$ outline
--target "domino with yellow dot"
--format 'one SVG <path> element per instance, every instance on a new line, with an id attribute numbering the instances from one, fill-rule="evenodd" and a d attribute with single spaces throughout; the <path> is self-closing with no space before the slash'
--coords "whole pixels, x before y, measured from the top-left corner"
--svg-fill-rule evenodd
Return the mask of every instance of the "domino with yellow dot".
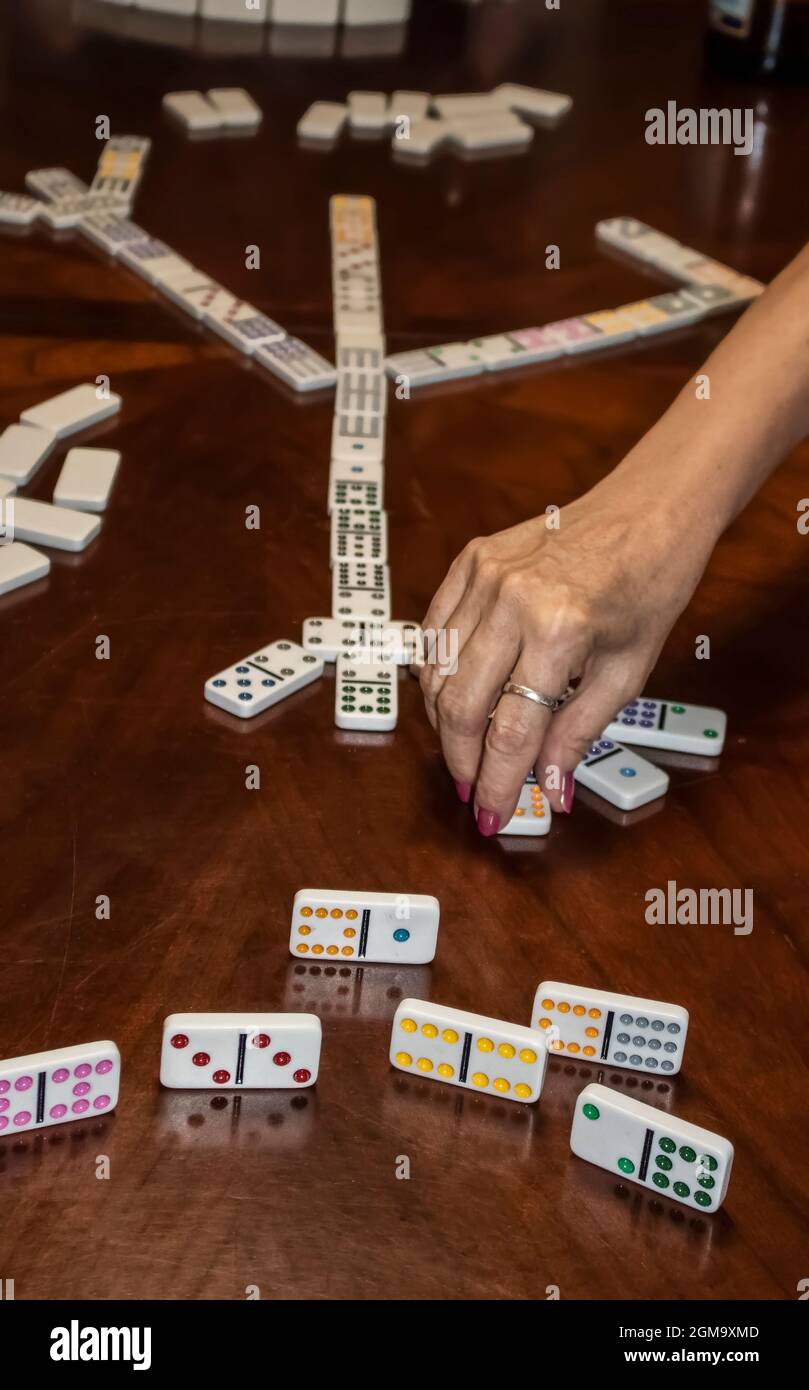
<path id="1" fill-rule="evenodd" d="M 435 955 L 440 914 L 439 900 L 431 895 L 329 890 L 303 888 L 296 893 L 293 906 L 289 952 L 298 958 L 360 963 L 375 962 L 421 964 L 432 961 Z"/>
<path id="2" fill-rule="evenodd" d="M 672 1075 L 680 1071 L 689 1022 L 689 1012 L 679 1005 L 544 980 L 536 990 L 531 1023 L 545 1035 L 549 1051 L 640 1071 Z"/>
<path id="3" fill-rule="evenodd" d="M 547 835 L 551 826 L 552 816 L 551 809 L 538 784 L 534 774 L 530 773 L 521 791 L 517 806 L 510 820 L 498 833 L 502 835 L 541 836 Z"/>
<path id="4" fill-rule="evenodd" d="M 644 1186 L 698 1211 L 711 1212 L 718 1209 L 726 1195 L 734 1154 L 733 1144 L 718 1134 L 670 1115 L 600 1084 L 591 1083 L 577 1097 L 570 1139 L 571 1150 L 575 1155 L 620 1177 Z"/>
<path id="5" fill-rule="evenodd" d="M 390 1052 L 391 1065 L 402 1071 L 437 1081 L 523 1103 L 535 1103 L 541 1094 L 547 1058 L 545 1040 L 541 1031 L 416 999 L 406 999 L 398 1006 L 393 1022 Z"/>

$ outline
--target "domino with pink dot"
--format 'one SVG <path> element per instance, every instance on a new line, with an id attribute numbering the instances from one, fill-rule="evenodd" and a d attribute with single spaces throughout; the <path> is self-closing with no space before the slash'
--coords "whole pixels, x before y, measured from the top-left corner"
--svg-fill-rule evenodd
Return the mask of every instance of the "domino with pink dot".
<path id="1" fill-rule="evenodd" d="M 11 1135 L 87 1118 L 113 1110 L 118 1101 L 121 1065 L 119 1050 L 112 1041 L 101 1041 L 27 1055 L 0 1062 L 0 1136 Z"/>

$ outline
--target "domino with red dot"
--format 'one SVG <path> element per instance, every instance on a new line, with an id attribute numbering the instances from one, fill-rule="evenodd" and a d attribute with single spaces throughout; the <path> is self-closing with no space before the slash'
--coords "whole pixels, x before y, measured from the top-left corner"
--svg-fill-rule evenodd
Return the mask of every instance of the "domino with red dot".
<path id="1" fill-rule="evenodd" d="M 181 1013 L 168 1016 L 164 1022 L 160 1072 L 161 1085 L 173 1089 L 299 1089 L 313 1085 L 318 1075 L 322 1033 L 320 1020 L 311 1013 Z"/>

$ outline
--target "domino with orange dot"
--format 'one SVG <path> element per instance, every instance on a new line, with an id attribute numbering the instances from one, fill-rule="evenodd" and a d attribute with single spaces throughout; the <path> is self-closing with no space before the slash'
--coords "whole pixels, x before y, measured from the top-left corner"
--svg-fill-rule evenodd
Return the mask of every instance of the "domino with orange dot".
<path id="1" fill-rule="evenodd" d="M 438 898 L 427 895 L 401 893 L 357 892 L 303 888 L 294 897 L 290 939 L 290 953 L 299 958 L 320 958 L 359 963 L 374 962 L 421 964 L 432 961 L 435 956 L 440 915 Z"/>
<path id="2" fill-rule="evenodd" d="M 545 980 L 536 989 L 531 1024 L 545 1034 L 549 1051 L 644 1072 L 674 1075 L 681 1067 L 689 1020 L 688 1010 L 678 1005 Z"/>
<path id="3" fill-rule="evenodd" d="M 502 835 L 541 836 L 548 834 L 551 826 L 552 816 L 551 809 L 538 784 L 534 773 L 530 773 L 521 791 L 517 805 L 511 819 L 498 833 Z"/>
<path id="4" fill-rule="evenodd" d="M 186 1013 L 169 1015 L 164 1021 L 160 1072 L 160 1084 L 171 1089 L 302 1089 L 314 1084 L 318 1076 L 322 1031 L 319 1017 L 308 1013 Z"/>
<path id="5" fill-rule="evenodd" d="M 448 1084 L 522 1103 L 535 1103 L 541 1094 L 547 1058 L 545 1039 L 541 1031 L 416 999 L 404 999 L 398 1007 L 393 1022 L 389 1062 L 398 1070 Z"/>

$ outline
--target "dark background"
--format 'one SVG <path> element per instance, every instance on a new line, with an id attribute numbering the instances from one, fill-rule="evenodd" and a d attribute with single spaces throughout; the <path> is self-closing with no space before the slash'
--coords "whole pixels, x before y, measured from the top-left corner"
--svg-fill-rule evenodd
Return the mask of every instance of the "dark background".
<path id="1" fill-rule="evenodd" d="M 671 758 L 669 796 L 628 819 L 579 790 L 572 818 L 557 817 L 547 841 L 482 840 L 448 780 L 414 681 L 401 672 L 399 729 L 386 736 L 344 734 L 333 727 L 333 675 L 243 727 L 202 700 L 204 678 L 329 607 L 327 484 L 332 402 L 298 400 L 74 235 L 3 232 L 0 240 L 0 424 L 55 392 L 105 372 L 124 400 L 122 415 L 77 440 L 121 448 L 124 460 L 100 537 L 79 557 L 53 552 L 50 578 L 0 600 L 1 909 L 0 1056 L 110 1036 L 124 1053 L 122 1097 L 115 1117 L 0 1141 L 0 1276 L 15 1279 L 16 1298 L 243 1298 L 250 1284 L 265 1298 L 544 1299 L 551 1284 L 566 1298 L 795 1298 L 805 1259 L 805 920 L 809 897 L 806 829 L 808 540 L 796 531 L 797 502 L 808 493 L 806 445 L 787 462 L 724 538 L 648 685 L 650 693 L 726 707 L 731 731 L 721 763 Z M 770 280 L 806 237 L 807 90 L 735 85 L 702 70 L 703 5 L 685 0 L 564 0 L 559 14 L 540 6 L 417 2 L 401 53 L 383 57 L 218 56 L 202 29 L 143 24 L 129 43 L 93 25 L 125 21 L 108 6 L 13 0 L 0 11 L 0 189 L 23 190 L 25 170 L 62 163 L 89 182 L 98 156 L 95 117 L 154 141 L 134 219 L 327 355 L 333 353 L 327 197 L 347 190 L 377 198 L 389 351 L 468 338 L 619 304 L 670 287 L 594 245 L 596 220 L 630 213 L 747 273 Z M 419 620 L 452 558 L 467 540 L 573 499 L 611 469 L 668 404 L 731 323 L 729 318 L 593 359 L 477 380 L 390 403 L 385 494 L 391 522 L 394 617 Z M 387 1065 L 389 1018 L 407 993 L 525 1023 L 543 977 L 682 1002 L 692 1013 L 685 1072 L 669 1083 L 552 1060 L 540 1105 L 524 1108 L 397 1075 Z M 425 170 L 393 164 L 387 145 L 344 140 L 328 155 L 298 150 L 294 126 L 309 102 L 360 88 L 465 91 L 507 79 L 572 93 L 573 112 L 521 157 L 469 165 L 445 155 Z M 567 1139 L 575 1094 L 597 1078 L 732 1138 L 737 1156 L 725 1209 L 705 1218 L 572 1158 Z M 308 1009 L 323 1017 L 321 1081 L 307 1093 L 165 1093 L 157 1083 L 162 1018 L 170 1011 Z M 443 905 L 438 957 L 432 967 L 309 972 L 286 953 L 292 896 L 304 884 L 435 893 Z M 684 106 L 755 106 L 760 141 L 748 160 L 723 147 L 647 147 L 643 114 L 671 99 Z M 266 113 L 258 138 L 187 143 L 160 114 L 165 91 L 244 84 Z M 682 887 L 753 888 L 756 927 L 746 938 L 723 926 L 650 928 L 643 895 L 672 878 Z M 26 493 L 49 499 L 65 450 L 57 450 Z M 562 270 L 544 270 L 546 244 L 561 246 Z M 244 790 L 246 764 L 260 765 L 261 791 Z M 261 271 L 244 269 L 246 244 L 261 246 Z M 111 921 L 95 920 L 96 895 L 111 896 Z M 261 506 L 261 531 L 244 529 L 247 505 Z M 694 660 L 698 635 L 711 636 L 711 661 Z M 111 661 L 95 660 L 96 635 L 110 636 Z M 410 1156 L 411 1181 L 395 1179 L 398 1155 Z M 110 1181 L 95 1178 L 99 1154 L 110 1157 Z"/>

